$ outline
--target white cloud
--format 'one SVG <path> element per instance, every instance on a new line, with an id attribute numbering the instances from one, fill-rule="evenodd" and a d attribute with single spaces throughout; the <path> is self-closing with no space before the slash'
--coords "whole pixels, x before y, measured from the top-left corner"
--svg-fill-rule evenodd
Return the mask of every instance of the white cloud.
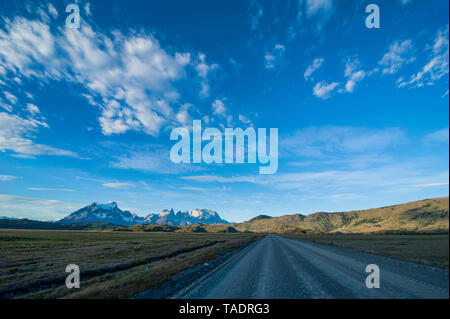
<path id="1" fill-rule="evenodd" d="M 29 103 L 26 105 L 26 109 L 29 110 L 27 111 L 33 114 L 37 114 L 40 113 L 40 109 L 35 105 L 31 103 Z"/>
<path id="2" fill-rule="evenodd" d="M 18 98 L 14 95 L 9 92 L 5 91 L 4 90 L 4 95 L 9 102 L 13 104 L 16 104 L 18 100 Z"/>
<path id="3" fill-rule="evenodd" d="M 9 181 L 13 180 L 17 178 L 17 176 L 7 175 L 0 175 L 0 181 Z"/>
<path id="4" fill-rule="evenodd" d="M 90 97 L 89 102 L 95 102 L 101 109 L 99 120 L 103 133 L 107 135 L 124 133 L 130 130 L 143 131 L 148 134 L 157 135 L 163 125 L 172 123 L 176 120 L 172 105 L 179 102 L 180 96 L 177 87 L 177 83 L 188 76 L 192 77 L 191 85 L 201 88 L 201 96 L 208 96 L 210 89 L 210 73 L 218 68 L 218 64 L 208 64 L 205 55 L 201 54 L 193 61 L 189 52 L 170 52 L 162 48 L 158 40 L 152 35 L 131 30 L 126 34 L 119 31 L 113 31 L 107 34 L 93 29 L 86 21 L 83 27 L 75 32 L 71 29 L 59 27 L 53 34 L 49 25 L 52 21 L 42 20 L 33 21 L 20 17 L 12 20 L 6 20 L 4 29 L 0 29 L 0 66 L 4 69 L 27 78 L 37 78 L 43 80 L 61 80 L 78 83 L 84 86 L 85 91 L 79 94 Z"/>
<path id="5" fill-rule="evenodd" d="M 316 158 L 321 158 L 336 154 L 374 153 L 378 152 L 389 147 L 399 145 L 407 141 L 404 132 L 398 128 L 376 129 L 370 129 L 358 127 L 349 127 L 327 126 L 325 127 L 311 127 L 300 130 L 281 140 L 280 144 L 287 152 L 302 156 Z"/>
<path id="6" fill-rule="evenodd" d="M 251 30 L 253 31 L 257 29 L 259 22 L 263 15 L 264 11 L 263 6 L 257 1 L 259 0 L 253 0 L 252 2 L 251 0 L 250 7 L 251 11 L 252 11 L 250 15 L 250 20 Z"/>
<path id="7" fill-rule="evenodd" d="M 304 73 L 304 76 L 305 80 L 309 80 L 311 75 L 318 69 L 321 67 L 324 61 L 324 59 L 322 58 L 315 58 L 312 63 L 312 64 L 308 66 Z"/>
<path id="8" fill-rule="evenodd" d="M 41 144 L 36 144 L 32 141 L 31 136 L 39 127 L 48 127 L 48 125 L 44 122 L 39 121 L 35 119 L 24 119 L 18 116 L 0 112 L 0 152 L 11 151 L 18 153 L 18 155 L 26 155 L 30 156 L 37 155 L 50 155 L 76 157 L 78 155 L 73 152 Z"/>
<path id="9" fill-rule="evenodd" d="M 218 99 L 217 99 L 213 102 L 212 106 L 213 114 L 216 115 L 224 117 L 226 116 L 227 110 L 223 101 Z"/>
<path id="10" fill-rule="evenodd" d="M 62 188 L 46 188 L 34 187 L 30 187 L 32 188 L 28 188 L 28 190 L 37 191 L 54 191 L 71 192 L 76 192 L 76 191 L 72 189 Z"/>
<path id="11" fill-rule="evenodd" d="M 201 170 L 200 166 L 188 164 L 175 164 L 170 160 L 169 151 L 160 147 L 154 146 L 152 151 L 131 151 L 127 153 L 116 157 L 115 161 L 110 163 L 111 167 L 119 169 L 128 169 L 147 172 L 151 172 L 161 174 L 176 174 L 186 172 L 191 172 Z"/>
<path id="12" fill-rule="evenodd" d="M 48 5 L 48 12 L 53 16 L 51 17 L 56 18 L 58 17 L 58 13 L 55 7 L 50 3 Z"/>
<path id="13" fill-rule="evenodd" d="M 68 203 L 57 200 L 42 199 L 17 196 L 6 194 L 0 194 L 0 211 L 7 212 L 10 217 L 35 219 L 42 220 L 54 220 L 62 218 L 82 206 L 81 204 Z"/>
<path id="14" fill-rule="evenodd" d="M 176 113 L 176 118 L 179 123 L 187 127 L 190 127 L 192 124 L 192 118 L 190 114 L 189 113 L 189 109 L 193 107 L 192 104 L 183 104 L 180 108 L 177 114 Z"/>
<path id="15" fill-rule="evenodd" d="M 434 84 L 449 73 L 449 29 L 448 25 L 446 27 L 438 31 L 433 44 L 431 47 L 431 53 L 428 61 L 424 67 L 419 71 L 411 76 L 409 80 L 400 80 L 398 86 L 401 87 L 421 87 L 427 85 L 429 86 Z"/>
<path id="16" fill-rule="evenodd" d="M 306 0 L 307 9 L 307 13 L 308 15 L 312 15 L 316 14 L 320 11 L 327 11 L 331 9 L 332 7 L 333 1 L 331 0 Z"/>
<path id="17" fill-rule="evenodd" d="M 264 57 L 265 67 L 267 69 L 274 69 L 280 65 L 281 64 L 281 60 L 284 54 L 286 49 L 284 45 L 280 44 L 276 44 L 272 50 L 273 51 L 267 52 L 266 52 Z"/>
<path id="18" fill-rule="evenodd" d="M 252 121 L 247 117 L 241 114 L 240 113 L 238 117 L 241 122 L 245 124 L 251 125 L 252 123 Z"/>
<path id="19" fill-rule="evenodd" d="M 353 93 L 355 87 L 357 83 L 363 80 L 366 76 L 366 72 L 360 69 L 361 62 L 356 58 L 354 57 L 352 58 L 348 58 L 346 63 L 346 67 L 344 73 L 344 74 L 347 79 L 347 81 L 345 85 L 345 91 L 351 93 Z"/>
<path id="20" fill-rule="evenodd" d="M 331 93 L 339 84 L 338 82 L 327 83 L 323 81 L 316 83 L 316 84 L 313 89 L 313 94 L 317 97 L 322 99 L 326 99 L 329 98 Z"/>
<path id="21" fill-rule="evenodd" d="M 421 184 L 413 185 L 416 187 L 431 187 L 448 186 L 449 184 L 449 182 L 439 182 L 437 183 L 433 183 Z"/>
<path id="22" fill-rule="evenodd" d="M 414 48 L 412 40 L 405 40 L 402 42 L 396 41 L 390 45 L 389 50 L 378 63 L 383 67 L 382 72 L 384 74 L 393 74 L 397 72 L 401 69 L 403 65 L 413 62 L 416 58 L 413 56 Z"/>
<path id="23" fill-rule="evenodd" d="M 201 84 L 200 96 L 203 97 L 208 97 L 210 94 L 210 87 L 208 79 L 208 77 L 214 70 L 218 69 L 219 66 L 217 64 L 213 64 L 209 65 L 205 62 L 206 56 L 203 54 L 199 54 L 198 57 L 198 64 L 194 67 L 197 71 L 198 76 L 202 79 Z M 187 59 L 185 54 L 184 59 L 185 60 L 180 60 L 187 62 Z M 181 57 L 181 55 L 178 56 Z"/>
<path id="24" fill-rule="evenodd" d="M 0 98 L 0 107 L 7 111 L 7 112 L 11 112 L 13 111 L 13 107 L 11 105 L 7 104 Z"/>
<path id="25" fill-rule="evenodd" d="M 449 128 L 445 128 L 432 133 L 431 133 L 427 135 L 423 138 L 423 142 L 427 145 L 450 144 L 449 143 Z"/>
<path id="26" fill-rule="evenodd" d="M 91 4 L 88 2 L 87 2 L 84 7 L 85 12 L 88 17 L 92 16 L 91 8 Z"/>
<path id="27" fill-rule="evenodd" d="M 116 189 L 126 189 L 134 187 L 134 184 L 130 183 L 106 183 L 102 184 L 104 187 Z"/>

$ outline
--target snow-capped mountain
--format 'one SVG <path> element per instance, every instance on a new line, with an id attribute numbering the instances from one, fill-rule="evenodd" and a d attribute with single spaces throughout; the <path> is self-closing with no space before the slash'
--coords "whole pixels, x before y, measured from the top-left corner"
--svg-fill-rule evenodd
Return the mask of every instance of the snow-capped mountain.
<path id="1" fill-rule="evenodd" d="M 228 222 L 224 220 L 219 216 L 217 212 L 205 209 L 195 209 L 191 212 L 187 211 L 179 211 L 176 214 L 173 209 L 170 210 L 165 210 L 159 214 L 152 214 L 148 215 L 145 219 L 145 223 L 152 224 L 166 224 L 170 225 L 179 226 L 194 224 L 196 223 L 211 224 L 217 223 L 228 224 Z"/>
<path id="2" fill-rule="evenodd" d="M 79 223 L 99 223 L 97 222 L 107 223 L 130 226 L 135 224 L 144 222 L 144 218 L 138 216 L 127 211 L 123 211 L 119 209 L 116 202 L 112 202 L 107 204 L 100 204 L 95 202 L 90 205 L 82 208 L 57 222 L 68 224 Z"/>
<path id="3" fill-rule="evenodd" d="M 217 212 L 205 209 L 195 209 L 191 212 L 187 211 L 175 213 L 173 209 L 169 210 L 165 210 L 158 214 L 151 214 L 144 218 L 126 211 L 119 209 L 116 202 L 110 202 L 112 203 L 104 204 L 94 203 L 81 209 L 58 221 L 60 223 L 70 224 L 77 223 L 98 223 L 98 222 L 129 226 L 137 224 L 164 224 L 178 226 L 188 225 L 197 223 L 210 224 L 217 223 L 228 224 L 228 222 L 222 219 Z"/>

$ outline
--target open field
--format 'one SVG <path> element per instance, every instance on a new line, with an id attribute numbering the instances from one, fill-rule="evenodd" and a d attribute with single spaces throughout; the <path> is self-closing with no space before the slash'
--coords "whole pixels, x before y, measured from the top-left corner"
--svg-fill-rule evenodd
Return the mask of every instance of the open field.
<path id="1" fill-rule="evenodd" d="M 384 256 L 390 257 L 445 269 L 449 270 L 449 235 L 445 234 L 425 235 L 426 234 L 412 235 L 390 235 L 386 234 L 364 235 L 343 234 L 337 235 L 333 234 L 315 235 L 298 235 L 291 234 L 283 236 L 290 238 L 305 240 L 323 244 L 331 245 Z"/>
<path id="2" fill-rule="evenodd" d="M 176 273 L 212 259 L 219 255 L 237 248 L 262 236 L 256 234 L 166 233 L 102 232 L 75 231 L 9 230 L 0 230 L 0 298 L 128 298 L 142 291 L 159 285 Z M 78 264 L 81 271 L 81 289 L 66 289 L 65 284 L 65 267 L 69 264 Z"/>

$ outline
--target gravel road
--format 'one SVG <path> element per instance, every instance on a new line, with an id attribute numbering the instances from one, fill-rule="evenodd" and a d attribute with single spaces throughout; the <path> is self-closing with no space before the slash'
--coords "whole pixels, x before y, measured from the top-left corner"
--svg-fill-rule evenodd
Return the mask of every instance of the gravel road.
<path id="1" fill-rule="evenodd" d="M 285 298 L 449 298 L 449 273 L 443 270 L 375 255 L 303 241 L 290 239 L 273 235 L 269 235 L 238 252 L 218 267 L 172 296 L 172 298 L 213 298 L 217 299 L 228 298 L 260 299 Z M 367 289 L 365 282 L 368 275 L 365 271 L 368 264 L 375 264 L 379 266 L 380 272 L 380 288 Z"/>

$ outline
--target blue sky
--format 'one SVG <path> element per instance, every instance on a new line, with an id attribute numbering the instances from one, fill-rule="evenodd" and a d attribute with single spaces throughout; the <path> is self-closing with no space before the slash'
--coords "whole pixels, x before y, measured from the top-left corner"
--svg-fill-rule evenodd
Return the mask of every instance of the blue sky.
<path id="1" fill-rule="evenodd" d="M 322 211 L 340 211 L 376 207 L 449 194 L 448 20 L 448 1 L 433 0 L 347 1 L 325 0 L 261 1 L 99 1 L 0 1 L 0 215 L 46 220 L 54 220 L 92 202 L 118 201 L 120 207 L 141 215 L 158 212 L 165 208 L 180 210 L 199 208 L 213 209 L 229 221 L 244 221 L 259 214 L 278 215 Z M 279 169 L 275 175 L 259 175 L 256 164 L 175 164 L 170 161 L 170 131 L 176 127 L 190 128 L 193 119 L 201 119 L 204 127 L 230 127 L 279 128 Z M 80 6 L 81 26 L 77 30 L 65 28 L 65 6 L 75 2 Z M 380 6 L 381 29 L 367 29 L 365 8 L 371 2 Z"/>

